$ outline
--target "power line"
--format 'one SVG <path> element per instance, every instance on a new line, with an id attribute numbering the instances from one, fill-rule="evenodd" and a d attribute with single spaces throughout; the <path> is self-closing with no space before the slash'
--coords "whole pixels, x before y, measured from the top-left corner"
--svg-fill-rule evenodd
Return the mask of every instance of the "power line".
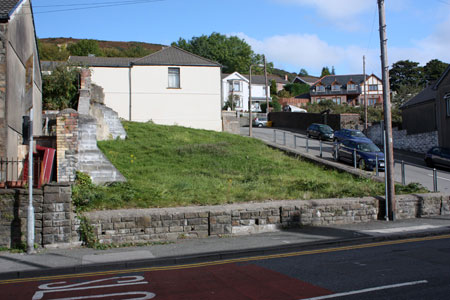
<path id="1" fill-rule="evenodd" d="M 132 1 L 109 2 L 111 4 L 106 4 L 107 2 L 100 3 L 96 4 L 83 4 L 87 6 L 82 7 L 78 7 L 62 9 L 51 10 L 43 11 L 34 11 L 34 14 L 52 13 L 57 12 L 73 11 L 80 10 L 96 9 L 99 8 L 110 7 L 123 6 L 139 4 L 145 4 L 155 2 L 162 2 L 167 0 L 135 0 L 133 1 Z M 78 4 L 73 4 L 71 5 L 65 5 L 68 6 L 75 6 Z"/>
<path id="2" fill-rule="evenodd" d="M 149 0 L 129 0 L 127 1 L 115 1 L 105 2 L 93 3 L 91 2 L 87 3 L 67 4 L 62 4 L 42 5 L 34 5 L 33 3 L 33 8 L 50 7 L 62 7 L 81 6 L 86 6 L 112 4 L 122 4 L 140 2 L 146 2 Z"/>
<path id="3" fill-rule="evenodd" d="M 375 7 L 373 17 L 372 23 L 370 36 L 369 37 L 369 41 L 365 52 L 367 56 L 368 52 L 370 46 L 373 33 L 374 29 L 375 22 L 377 11 L 377 5 L 375 5 Z"/>

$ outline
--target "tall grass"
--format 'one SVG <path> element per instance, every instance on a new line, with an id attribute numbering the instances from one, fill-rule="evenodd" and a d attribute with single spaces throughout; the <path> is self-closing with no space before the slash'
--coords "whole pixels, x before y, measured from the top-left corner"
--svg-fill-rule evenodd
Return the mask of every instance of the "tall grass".
<path id="1" fill-rule="evenodd" d="M 165 126 L 146 123 L 123 122 L 128 135 L 126 140 L 103 141 L 98 143 L 100 148 L 127 179 L 128 183 L 114 184 L 108 187 L 89 188 L 87 205 L 87 209 L 105 209 L 139 207 L 163 207 L 193 205 L 216 205 L 228 203 L 284 199 L 306 199 L 377 195 L 382 195 L 384 191 L 383 185 L 366 179 L 356 178 L 348 174 L 326 169 L 308 162 L 287 156 L 283 153 L 265 146 L 261 141 L 236 135 L 174 126 Z"/>

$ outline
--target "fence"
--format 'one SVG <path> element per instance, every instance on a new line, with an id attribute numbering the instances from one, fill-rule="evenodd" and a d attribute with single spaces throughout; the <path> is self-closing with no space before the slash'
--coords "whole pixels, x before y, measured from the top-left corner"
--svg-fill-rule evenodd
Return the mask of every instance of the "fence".
<path id="1" fill-rule="evenodd" d="M 337 150 L 340 145 L 336 142 L 328 142 L 320 140 L 313 140 L 305 136 L 294 133 L 273 129 L 273 141 L 275 144 L 279 143 L 281 138 L 282 145 L 288 147 L 292 146 L 294 150 L 299 148 L 304 150 L 307 153 L 311 153 L 316 155 L 320 158 L 328 158 L 337 161 L 338 159 L 337 154 Z M 400 167 L 400 181 L 402 185 L 406 185 L 406 178 L 407 174 L 406 167 L 408 165 L 414 167 L 432 171 L 432 189 L 434 192 L 438 192 L 438 176 L 436 168 L 430 168 L 407 162 L 400 160 L 394 160 L 394 168 L 399 165 Z M 353 149 L 352 162 L 353 168 L 363 167 L 358 163 L 358 154 L 356 149 Z M 377 155 L 376 159 L 374 171 L 378 177 L 381 170 Z M 291 143 L 288 142 L 287 136 L 291 136 Z"/>
<path id="2" fill-rule="evenodd" d="M 18 188 L 25 187 L 28 181 L 28 161 L 23 159 L 15 158 L 0 158 L 0 188 Z M 39 175 L 41 172 L 41 159 L 37 158 L 34 162 L 34 185 L 37 185 L 39 181 Z"/>

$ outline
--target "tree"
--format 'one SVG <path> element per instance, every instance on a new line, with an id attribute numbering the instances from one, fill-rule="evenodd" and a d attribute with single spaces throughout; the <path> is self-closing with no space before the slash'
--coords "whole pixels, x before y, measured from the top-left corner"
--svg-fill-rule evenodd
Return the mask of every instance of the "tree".
<path id="1" fill-rule="evenodd" d="M 335 70 L 334 66 L 332 66 L 331 75 L 335 75 Z"/>
<path id="2" fill-rule="evenodd" d="M 269 107 L 273 109 L 272 110 L 273 112 L 277 112 L 281 111 L 281 105 L 278 101 L 278 99 L 275 95 L 273 98 L 272 96 L 272 100 L 273 101 L 269 102 Z M 260 106 L 262 114 L 267 112 L 266 108 L 267 104 L 265 103 L 261 103 Z"/>
<path id="3" fill-rule="evenodd" d="M 172 45 L 208 59 L 215 61 L 223 65 L 223 72 L 227 73 L 231 73 L 236 71 L 241 73 L 248 74 L 250 65 L 263 63 L 263 55 L 255 54 L 251 48 L 244 40 L 234 36 L 227 37 L 227 36 L 217 33 L 213 33 L 209 36 L 203 35 L 199 37 L 193 37 L 191 40 L 187 41 L 181 38 L 176 42 L 172 43 Z M 254 68 L 255 74 L 261 73 L 262 69 Z M 268 63 L 267 65 L 269 74 L 273 64 Z"/>
<path id="4" fill-rule="evenodd" d="M 330 71 L 328 67 L 323 67 L 321 74 L 321 77 L 328 76 L 326 75 L 331 75 Z"/>
<path id="5" fill-rule="evenodd" d="M 54 44 L 50 44 L 42 43 L 38 38 L 38 47 L 40 60 L 47 61 L 45 60 L 52 61 L 66 61 L 70 54 L 65 47 L 58 47 L 58 46 Z"/>
<path id="6" fill-rule="evenodd" d="M 277 85 L 275 80 L 271 80 L 270 83 L 270 94 L 272 95 L 276 95 L 277 93 Z"/>
<path id="7" fill-rule="evenodd" d="M 448 64 L 441 61 L 437 59 L 433 59 L 428 62 L 423 68 L 424 72 L 425 81 L 428 82 L 432 82 L 438 80 L 442 74 L 448 66 Z"/>
<path id="8" fill-rule="evenodd" d="M 392 99 L 392 103 L 394 107 L 398 108 L 403 104 L 408 101 L 415 96 L 422 90 L 422 86 L 401 85 L 400 85 L 396 93 L 393 97 Z"/>
<path id="9" fill-rule="evenodd" d="M 101 56 L 101 51 L 98 42 L 94 40 L 86 39 L 82 39 L 84 40 L 79 40 L 78 42 L 68 45 L 68 47 L 67 48 L 71 55 L 82 56 L 86 56 L 90 54 L 96 55 L 97 56 Z"/>
<path id="10" fill-rule="evenodd" d="M 307 71 L 307 69 L 306 71 L 303 67 L 298 74 L 300 76 L 308 76 L 309 75 Z"/>
<path id="11" fill-rule="evenodd" d="M 76 109 L 78 104 L 78 86 L 79 68 L 65 64 L 61 64 L 54 69 L 50 75 L 42 75 L 43 85 L 42 83 L 43 91 L 43 108 L 51 110 L 60 110 L 68 108 L 72 108 Z"/>
<path id="12" fill-rule="evenodd" d="M 291 83 L 284 85 L 284 90 L 288 91 L 292 97 L 293 97 L 306 93 L 308 93 L 310 89 L 310 86 L 307 84 L 294 83 Z"/>
<path id="13" fill-rule="evenodd" d="M 418 62 L 414 62 L 407 60 L 402 60 L 393 64 L 391 69 L 389 70 L 390 82 L 390 87 L 392 91 L 398 92 L 401 85 L 408 86 L 422 86 L 424 79 L 423 72 L 423 68 L 418 66 L 419 64 Z"/>

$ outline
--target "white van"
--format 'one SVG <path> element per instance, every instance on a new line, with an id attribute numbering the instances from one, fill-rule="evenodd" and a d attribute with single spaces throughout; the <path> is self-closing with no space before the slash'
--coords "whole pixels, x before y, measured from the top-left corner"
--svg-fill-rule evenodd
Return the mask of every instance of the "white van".
<path id="1" fill-rule="evenodd" d="M 307 113 L 307 110 L 291 105 L 286 105 L 283 107 L 283 111 L 288 112 L 296 112 Z"/>

